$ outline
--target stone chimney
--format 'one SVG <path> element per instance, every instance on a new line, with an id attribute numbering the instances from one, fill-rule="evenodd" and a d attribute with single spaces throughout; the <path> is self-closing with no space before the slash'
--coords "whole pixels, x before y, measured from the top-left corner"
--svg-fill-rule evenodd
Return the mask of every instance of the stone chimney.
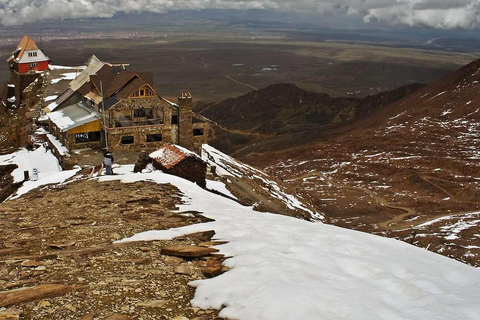
<path id="1" fill-rule="evenodd" d="M 182 92 L 178 98 L 179 113 L 179 128 L 178 132 L 179 140 L 179 145 L 193 151 L 193 136 L 192 113 L 193 103 L 191 94 L 188 92 Z"/>

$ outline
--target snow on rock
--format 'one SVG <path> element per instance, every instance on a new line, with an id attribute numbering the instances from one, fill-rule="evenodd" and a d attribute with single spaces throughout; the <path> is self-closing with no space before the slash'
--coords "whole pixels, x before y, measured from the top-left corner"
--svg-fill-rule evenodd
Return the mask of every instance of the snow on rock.
<path id="1" fill-rule="evenodd" d="M 207 178 L 206 183 L 206 185 L 207 189 L 214 190 L 223 194 L 227 196 L 231 197 L 235 199 L 239 199 L 233 195 L 226 187 L 225 184 L 219 181 L 208 180 Z"/>
<path id="2" fill-rule="evenodd" d="M 71 119 L 71 118 L 65 115 L 64 116 L 63 110 L 59 110 L 61 111 L 54 111 L 48 114 L 47 115 L 49 119 L 57 125 L 60 130 L 63 130 L 76 123 Z M 50 105 L 46 107 L 51 110 Z"/>
<path id="3" fill-rule="evenodd" d="M 46 107 L 50 112 L 54 110 L 55 110 L 58 105 L 54 100 L 53 102 L 52 102 Z"/>
<path id="4" fill-rule="evenodd" d="M 47 137 L 49 140 L 54 146 L 58 151 L 61 156 L 69 155 L 69 150 L 53 135 L 49 133 L 48 132 Z"/>
<path id="5" fill-rule="evenodd" d="M 33 151 L 22 149 L 14 153 L 0 156 L 0 165 L 15 164 L 19 167 L 13 171 L 12 174 L 15 182 L 20 182 L 24 180 L 24 171 L 29 171 L 30 176 L 32 176 L 32 169 L 34 168 L 38 169 L 38 181 L 25 181 L 22 186 L 17 191 L 16 195 L 15 195 L 9 199 L 17 198 L 31 190 L 43 185 L 54 183 L 60 183 L 68 179 L 74 175 L 79 171 L 79 168 L 67 171 L 63 171 L 57 160 L 53 154 L 42 146 Z"/>
<path id="6" fill-rule="evenodd" d="M 52 96 L 48 96 L 44 98 L 45 103 L 46 102 L 54 100 L 59 96 L 57 95 L 50 95 Z"/>
<path id="7" fill-rule="evenodd" d="M 231 157 L 223 153 L 209 145 L 205 144 L 202 147 L 202 159 L 210 165 L 216 166 L 216 173 L 220 176 L 228 176 L 241 177 L 250 172 L 261 173 L 261 171 L 242 163 Z"/>
<path id="8" fill-rule="evenodd" d="M 208 165 L 216 167 L 216 174 L 223 177 L 250 177 L 251 179 L 255 178 L 261 180 L 265 187 L 264 187 L 271 195 L 280 200 L 289 208 L 293 210 L 299 210 L 308 212 L 312 217 L 313 219 L 320 220 L 324 219 L 323 215 L 320 214 L 309 209 L 297 198 L 283 190 L 276 182 L 272 180 L 263 172 L 253 167 L 242 163 L 207 144 L 203 144 L 202 147 L 202 158 Z"/>
<path id="9" fill-rule="evenodd" d="M 429 101 L 446 93 L 448 91 L 444 91 L 434 96 L 427 100 Z"/>
<path id="10" fill-rule="evenodd" d="M 216 221 L 168 230 L 154 230 L 135 235 L 120 242 L 165 239 L 196 232 L 215 229 L 217 239 L 227 240 L 228 244 L 218 246 L 220 253 L 232 257 L 224 262 L 231 270 L 215 278 L 190 282 L 197 288 L 192 304 L 197 307 L 222 309 L 219 316 L 234 319 L 356 319 L 478 319 L 480 308 L 476 298 L 480 295 L 480 272 L 470 266 L 399 241 L 319 223 L 313 223 L 286 216 L 256 212 L 233 201 L 213 194 L 186 180 L 157 171 L 146 173 L 131 173 L 133 166 L 121 166 L 115 172 L 119 175 L 99 177 L 102 182 L 120 179 L 124 182 L 147 181 L 174 184 L 184 195 L 184 204 L 179 207 L 180 211 L 191 210 L 200 211 Z"/>

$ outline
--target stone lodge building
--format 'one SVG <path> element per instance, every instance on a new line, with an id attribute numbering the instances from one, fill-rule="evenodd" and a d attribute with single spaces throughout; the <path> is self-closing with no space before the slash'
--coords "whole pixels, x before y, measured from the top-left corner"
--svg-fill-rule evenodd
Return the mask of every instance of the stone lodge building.
<path id="1" fill-rule="evenodd" d="M 111 151 L 124 150 L 138 151 L 143 150 L 154 150 L 165 144 L 176 144 L 199 153 L 202 144 L 207 142 L 209 126 L 205 118 L 192 112 L 192 96 L 187 92 L 181 93 L 178 99 L 178 103 L 173 103 L 161 97 L 153 88 L 152 74 L 131 72 L 121 67 L 101 61 L 93 55 L 86 63 L 87 67 L 73 80 L 69 84 L 69 88 L 45 109 L 50 122 L 50 130 L 68 149 L 95 148 L 101 148 L 107 146 Z"/>

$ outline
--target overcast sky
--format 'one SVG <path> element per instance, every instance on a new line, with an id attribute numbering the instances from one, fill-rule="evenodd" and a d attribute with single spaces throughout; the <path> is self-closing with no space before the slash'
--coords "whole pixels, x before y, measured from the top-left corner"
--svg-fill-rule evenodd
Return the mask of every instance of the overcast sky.
<path id="1" fill-rule="evenodd" d="M 306 12 L 320 15 L 347 15 L 361 18 L 367 24 L 371 22 L 377 22 L 401 26 L 423 27 L 441 29 L 470 28 L 476 28 L 480 26 L 480 0 L 245 0 L 241 1 L 237 0 L 0 0 L 0 24 L 7 26 L 21 25 L 25 23 L 68 18 L 111 17 L 117 13 L 145 12 L 164 13 L 172 10 L 197 9 L 261 9 Z"/>

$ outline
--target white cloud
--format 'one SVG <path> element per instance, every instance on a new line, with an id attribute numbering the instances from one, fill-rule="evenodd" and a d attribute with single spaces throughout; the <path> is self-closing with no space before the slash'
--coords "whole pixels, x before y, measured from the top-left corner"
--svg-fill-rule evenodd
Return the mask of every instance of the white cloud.
<path id="1" fill-rule="evenodd" d="M 110 17 L 117 13 L 148 12 L 162 13 L 174 10 L 194 9 L 262 9 L 306 12 L 320 14 L 344 14 L 361 17 L 366 23 L 378 21 L 383 23 L 444 29 L 461 28 L 474 28 L 480 26 L 480 0 L 106 0 L 102 1 L 98 0 L 0 0 L 0 23 L 7 26 L 18 25 L 45 20 L 58 19 L 70 19 L 94 17 Z"/>

